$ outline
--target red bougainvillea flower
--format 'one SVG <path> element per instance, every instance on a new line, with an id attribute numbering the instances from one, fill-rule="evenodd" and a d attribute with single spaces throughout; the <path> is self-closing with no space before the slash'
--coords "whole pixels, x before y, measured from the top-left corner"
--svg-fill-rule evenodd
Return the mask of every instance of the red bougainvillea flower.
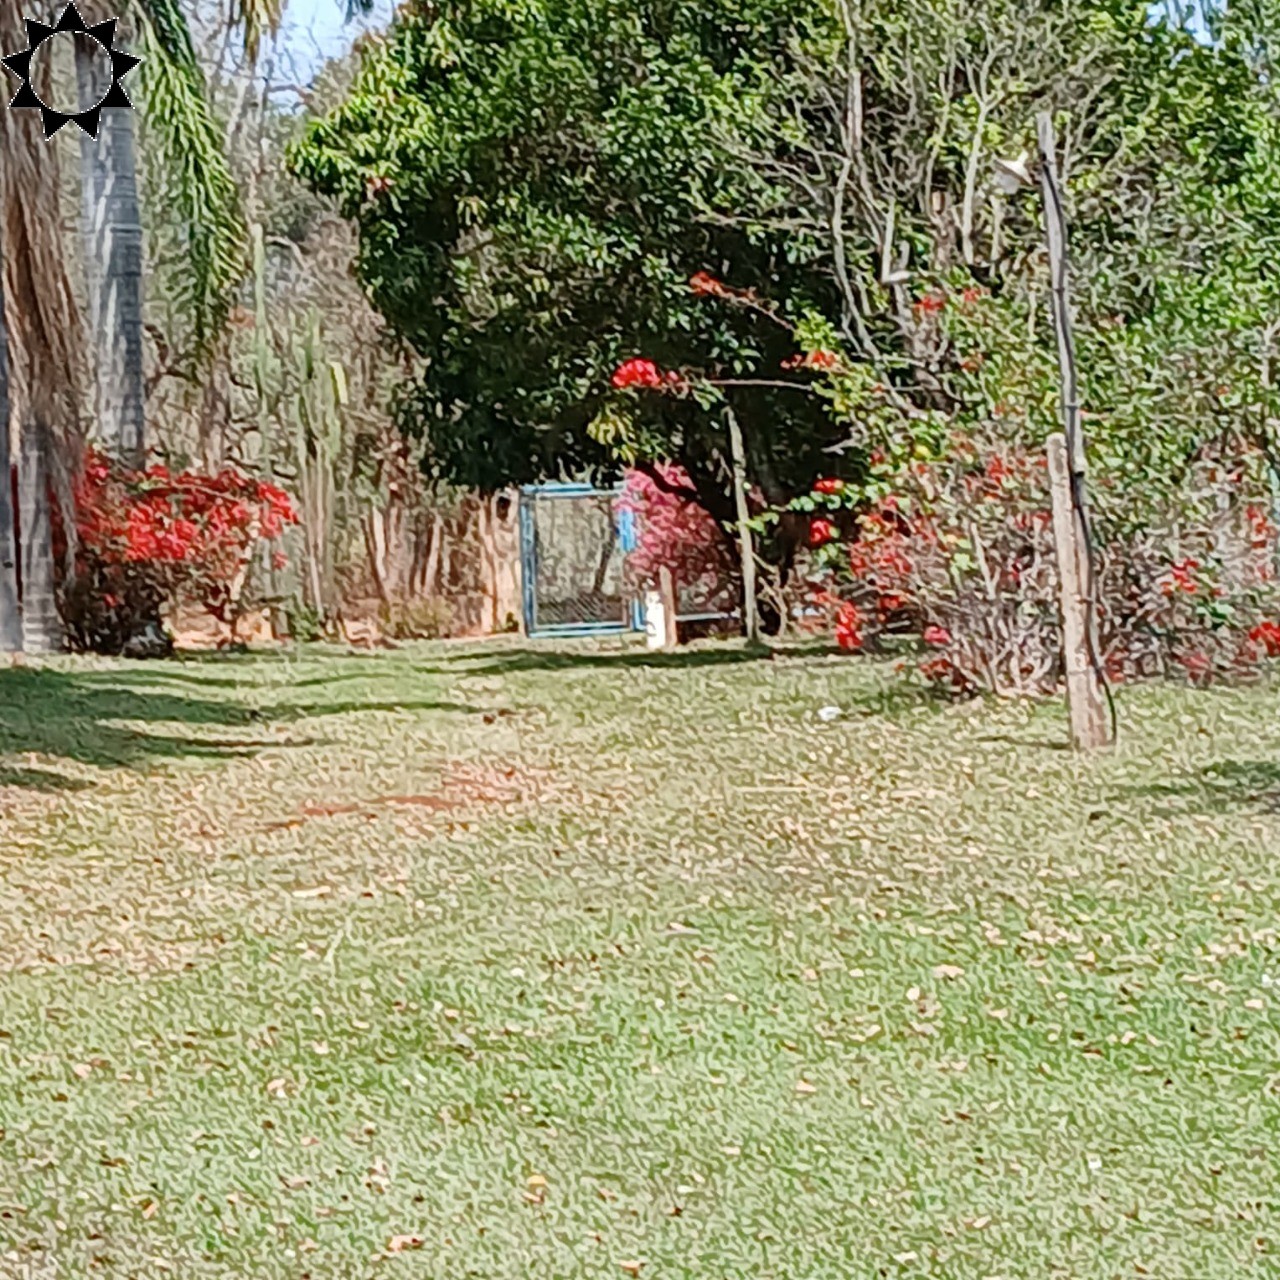
<path id="1" fill-rule="evenodd" d="M 837 354 L 829 351 L 819 350 L 808 353 L 797 353 L 784 359 L 781 363 L 781 369 L 788 370 L 807 369 L 815 371 L 831 371 L 839 366 L 839 358 Z"/>
<path id="2" fill-rule="evenodd" d="M 838 646 L 847 651 L 856 651 L 863 648 L 864 640 L 862 632 L 864 620 L 860 612 L 852 602 L 846 602 L 840 609 L 836 617 L 835 636 Z"/>
<path id="3" fill-rule="evenodd" d="M 975 287 L 970 287 L 963 290 L 961 297 L 963 304 L 967 305 L 971 305 L 978 301 L 982 294 L 982 290 Z"/>
<path id="4" fill-rule="evenodd" d="M 931 293 L 923 296 L 914 304 L 914 310 L 917 318 L 927 315 L 940 313 L 945 308 L 945 296 L 940 293 Z"/>
<path id="5" fill-rule="evenodd" d="M 845 482 L 839 479 L 826 477 L 818 479 L 813 485 L 813 492 L 829 495 L 838 494 L 845 490 Z"/>
<path id="6" fill-rule="evenodd" d="M 1200 567 L 1199 561 L 1193 558 L 1188 558 L 1172 565 L 1168 573 L 1161 581 L 1160 588 L 1164 595 L 1173 596 L 1180 592 L 1191 595 L 1197 594 L 1198 585 L 1193 576 Z"/>
<path id="7" fill-rule="evenodd" d="M 958 694 L 964 694 L 970 691 L 973 687 L 970 681 L 958 667 L 945 655 L 939 654 L 926 660 L 919 665 L 918 670 L 925 679 L 937 685 L 947 688 Z"/>
<path id="8" fill-rule="evenodd" d="M 937 647 L 944 647 L 950 644 L 952 640 L 951 633 L 946 628 L 939 625 L 930 625 L 925 628 L 922 636 L 924 643 Z"/>
<path id="9" fill-rule="evenodd" d="M 287 525 L 299 522 L 291 500 L 284 491 L 229 469 L 213 475 L 190 471 L 176 473 L 158 463 L 143 471 L 128 471 L 91 450 L 76 483 L 77 569 L 104 584 L 101 599 L 106 608 L 127 607 L 130 585 L 143 580 L 172 599 L 182 596 L 200 601 L 215 617 L 232 602 L 232 586 L 260 541 L 276 539 Z"/>
<path id="10" fill-rule="evenodd" d="M 615 371 L 612 377 L 612 384 L 615 388 L 624 389 L 635 387 L 643 387 L 653 389 L 661 388 L 663 381 L 661 372 L 654 361 L 642 358 L 632 358 L 622 363 Z"/>
<path id="11" fill-rule="evenodd" d="M 1182 655 L 1177 659 L 1186 671 L 1190 679 L 1194 682 L 1201 682 L 1206 680 L 1211 671 L 1212 663 L 1208 654 L 1202 650 L 1198 650 Z"/>
<path id="12" fill-rule="evenodd" d="M 828 519 L 819 517 L 811 520 L 809 525 L 808 540 L 810 547 L 819 547 L 833 541 L 838 534 L 835 525 Z"/>
<path id="13" fill-rule="evenodd" d="M 688 388 L 687 380 L 678 372 L 661 370 L 654 361 L 643 358 L 633 358 L 624 362 L 615 370 L 611 380 L 613 386 L 618 389 L 638 388 L 661 391 L 682 391 Z"/>
<path id="14" fill-rule="evenodd" d="M 670 569 L 677 583 L 697 587 L 700 597 L 710 600 L 736 599 L 735 562 L 730 555 L 718 521 L 689 496 L 695 492 L 687 471 L 670 463 L 655 464 L 652 475 L 634 469 L 627 472 L 615 509 L 633 516 L 638 530 L 638 545 L 627 555 L 627 571 L 639 582 L 656 580 L 663 566 Z"/>
<path id="15" fill-rule="evenodd" d="M 1270 621 L 1266 621 L 1254 627 L 1249 633 L 1249 640 L 1256 646 L 1262 648 L 1269 657 L 1280 657 L 1280 624 Z"/>
<path id="16" fill-rule="evenodd" d="M 692 291 L 699 296 L 723 297 L 732 292 L 723 283 L 706 271 L 699 271 L 690 278 L 689 285 Z"/>

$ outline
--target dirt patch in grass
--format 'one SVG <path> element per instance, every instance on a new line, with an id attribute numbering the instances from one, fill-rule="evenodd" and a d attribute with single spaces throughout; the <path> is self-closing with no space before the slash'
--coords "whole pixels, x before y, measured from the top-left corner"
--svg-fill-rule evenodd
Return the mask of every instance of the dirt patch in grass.
<path id="1" fill-rule="evenodd" d="M 387 810 L 410 809 L 439 814 L 493 807 L 505 808 L 523 802 L 536 804 L 545 792 L 546 778 L 535 772 L 514 766 L 490 766 L 461 762 L 448 766 L 438 790 L 428 793 L 381 795 L 356 803 L 302 805 L 295 816 L 263 824 L 263 830 L 282 830 L 300 827 L 308 821 L 358 815 L 373 820 Z"/>

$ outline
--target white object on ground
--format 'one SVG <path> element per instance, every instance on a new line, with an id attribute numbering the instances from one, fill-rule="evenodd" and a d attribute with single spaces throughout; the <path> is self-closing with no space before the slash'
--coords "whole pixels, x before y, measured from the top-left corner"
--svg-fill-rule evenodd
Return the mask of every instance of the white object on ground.
<path id="1" fill-rule="evenodd" d="M 644 610 L 647 647 L 651 649 L 660 649 L 665 646 L 666 632 L 665 606 L 660 593 L 654 589 L 645 592 Z"/>
<path id="2" fill-rule="evenodd" d="M 820 708 L 817 713 L 819 719 L 825 723 L 833 721 L 838 718 L 842 713 L 839 707 L 827 705 Z"/>

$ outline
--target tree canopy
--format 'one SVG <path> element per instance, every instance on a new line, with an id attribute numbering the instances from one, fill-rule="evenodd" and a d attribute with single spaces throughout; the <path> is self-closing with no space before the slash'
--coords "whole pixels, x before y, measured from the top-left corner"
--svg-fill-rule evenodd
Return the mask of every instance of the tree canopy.
<path id="1" fill-rule="evenodd" d="M 681 463 L 712 511 L 724 512 L 723 423 L 707 396 L 644 396 L 610 387 L 610 372 L 629 356 L 704 375 L 744 424 L 753 482 L 771 503 L 804 491 L 842 440 L 853 440 L 842 466 L 856 466 L 873 428 L 933 447 L 952 423 L 1000 418 L 1001 430 L 1039 439 L 1054 420 L 1056 383 L 1037 198 L 1003 194 L 993 179 L 993 159 L 1034 151 L 1036 112 L 1054 113 L 1070 210 L 1089 426 L 1121 492 L 1159 489 L 1213 432 L 1269 439 L 1272 421 L 1276 128 L 1264 21 L 1247 13 L 1216 23 L 1212 42 L 1154 14 L 1144 0 L 825 0 L 821 3 L 617 3 L 607 0 L 409 4 L 384 40 L 371 45 L 346 102 L 312 126 L 291 157 L 297 170 L 359 222 L 361 275 L 379 309 L 427 359 L 425 377 L 403 397 L 405 424 L 426 436 L 431 466 L 454 481 L 491 486 L 614 464 L 619 456 Z M 835 392 L 779 370 L 797 348 L 840 347 L 855 371 Z M 978 292 L 985 304 L 954 320 L 938 300 Z M 704 272 L 731 292 L 690 289 L 689 278 Z"/>

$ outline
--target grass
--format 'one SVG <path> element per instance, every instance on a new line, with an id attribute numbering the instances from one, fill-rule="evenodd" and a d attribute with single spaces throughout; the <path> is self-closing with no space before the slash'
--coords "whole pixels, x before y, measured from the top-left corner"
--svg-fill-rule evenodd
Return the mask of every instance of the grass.
<path id="1" fill-rule="evenodd" d="M 1065 751 L 1060 707 L 930 704 L 873 663 L 806 654 L 759 661 L 729 647 L 654 659 L 633 650 L 433 646 L 360 657 L 325 652 L 134 665 L 70 660 L 0 673 L 0 1277 L 51 1277 L 566 1277 L 833 1280 L 864 1276 L 1211 1279 L 1279 1273 L 1280 691 L 1141 688 L 1123 696 L 1124 741 L 1116 752 L 1086 762 Z"/>

